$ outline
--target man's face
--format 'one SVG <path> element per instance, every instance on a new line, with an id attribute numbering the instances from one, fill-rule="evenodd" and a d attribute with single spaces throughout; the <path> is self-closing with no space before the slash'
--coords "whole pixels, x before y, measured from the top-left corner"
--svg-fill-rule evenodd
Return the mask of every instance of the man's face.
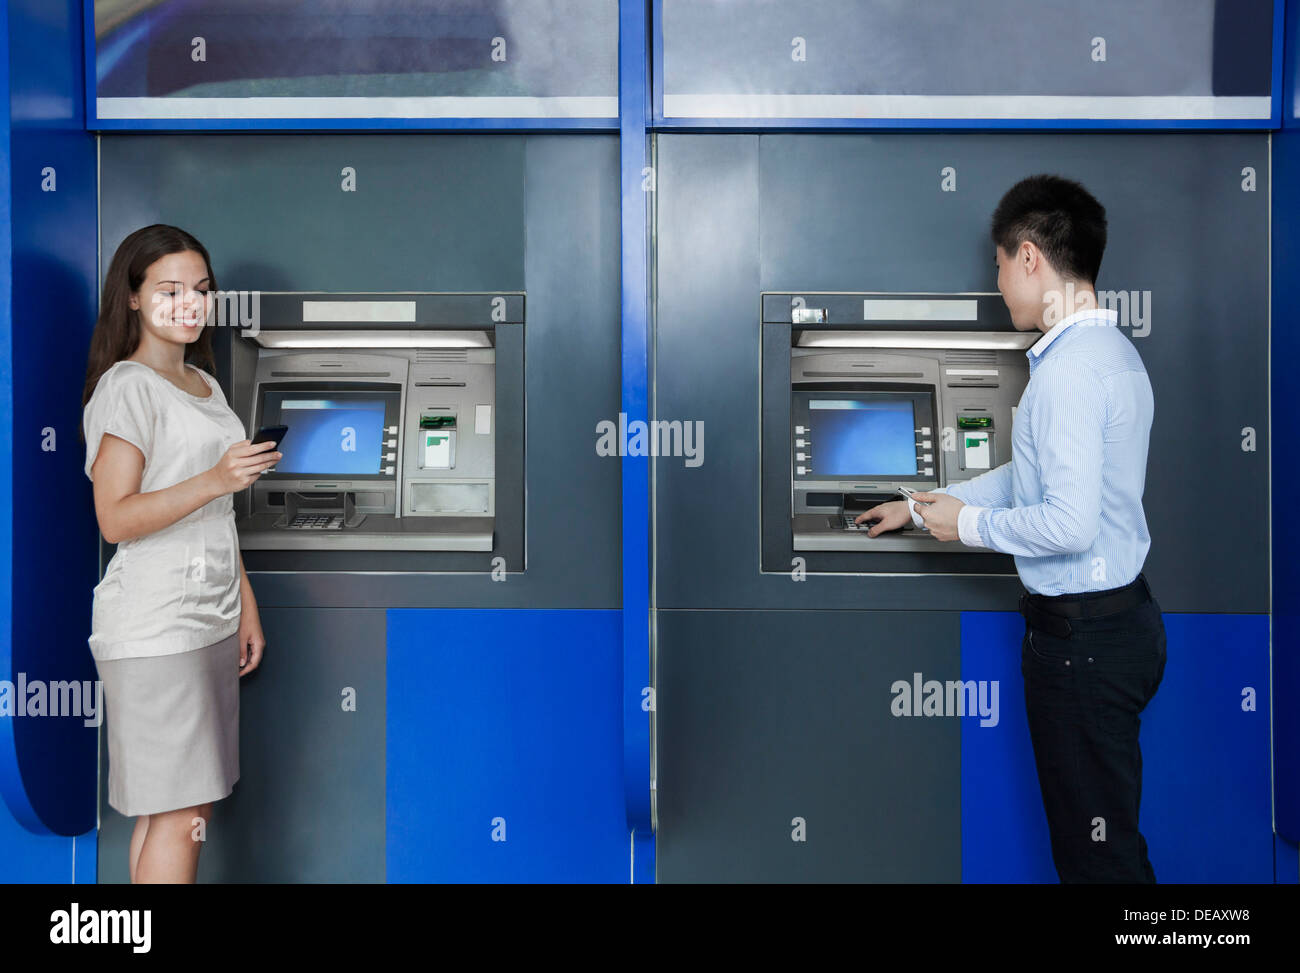
<path id="1" fill-rule="evenodd" d="M 1020 250 L 1013 254 L 1009 254 L 996 244 L 997 287 L 1008 308 L 1013 325 L 1019 330 L 1025 331 L 1037 329 L 1042 319 L 1042 299 L 1032 275 L 1028 271 L 1024 257 Z"/>

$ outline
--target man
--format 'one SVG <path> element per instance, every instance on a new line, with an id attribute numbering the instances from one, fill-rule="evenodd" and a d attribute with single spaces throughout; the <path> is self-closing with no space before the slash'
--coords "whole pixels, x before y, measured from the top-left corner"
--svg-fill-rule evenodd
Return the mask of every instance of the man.
<path id="1" fill-rule="evenodd" d="M 1151 543 L 1141 503 L 1154 401 L 1146 371 L 1132 343 L 1116 326 L 1116 311 L 1098 308 L 1094 285 L 1107 239 L 1103 206 L 1077 182 L 1041 174 L 1023 180 L 1006 193 L 991 219 L 1000 290 L 1017 330 L 1045 332 L 1028 351 L 1030 379 L 1016 411 L 1011 462 L 967 481 L 876 507 L 857 519 L 876 522 L 870 536 L 914 522 L 937 538 L 1012 554 L 1026 591 L 1020 602 L 1026 624 L 1021 663 L 1028 720 L 1056 868 L 1062 882 L 1156 882 L 1138 822 L 1141 788 L 1140 715 L 1162 681 L 1166 657 L 1163 618 L 1140 571 Z"/>

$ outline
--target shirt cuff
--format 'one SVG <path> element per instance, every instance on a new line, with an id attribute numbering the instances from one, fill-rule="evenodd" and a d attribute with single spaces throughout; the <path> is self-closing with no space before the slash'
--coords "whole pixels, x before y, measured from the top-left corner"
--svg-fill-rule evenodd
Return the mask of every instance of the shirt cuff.
<path id="1" fill-rule="evenodd" d="M 960 510 L 958 520 L 958 532 L 961 543 L 971 547 L 986 547 L 980 535 L 978 527 L 980 515 L 989 508 L 974 506 L 967 504 Z"/>
<path id="2" fill-rule="evenodd" d="M 925 529 L 924 521 L 918 509 L 918 503 L 910 497 L 906 497 L 906 502 L 908 503 L 914 526 L 919 529 Z M 926 492 L 935 493 L 948 493 L 947 487 L 939 487 Z"/>
<path id="3" fill-rule="evenodd" d="M 918 510 L 918 506 L 917 502 L 908 497 L 906 499 L 911 515 L 914 526 L 918 529 L 924 529 L 924 522 Z"/>

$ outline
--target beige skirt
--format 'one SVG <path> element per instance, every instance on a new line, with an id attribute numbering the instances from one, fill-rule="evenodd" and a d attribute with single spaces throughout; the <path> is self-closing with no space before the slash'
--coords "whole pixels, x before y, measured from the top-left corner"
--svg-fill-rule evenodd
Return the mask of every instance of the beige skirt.
<path id="1" fill-rule="evenodd" d="M 125 816 L 147 815 L 204 804 L 228 796 L 239 777 L 238 738 L 239 714 L 239 642 L 237 633 L 206 647 L 169 655 L 96 661 L 102 683 L 109 759 L 109 805 Z"/>

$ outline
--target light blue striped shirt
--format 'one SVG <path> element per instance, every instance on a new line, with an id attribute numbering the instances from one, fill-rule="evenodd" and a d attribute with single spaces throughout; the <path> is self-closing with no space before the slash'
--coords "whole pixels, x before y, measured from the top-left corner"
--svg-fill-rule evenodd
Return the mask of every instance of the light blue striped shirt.
<path id="1" fill-rule="evenodd" d="M 1020 578 L 1029 591 L 1050 596 L 1126 586 L 1140 572 L 1151 543 L 1142 505 L 1154 397 L 1145 368 L 1130 339 L 1118 329 L 1114 309 L 1087 309 L 1059 321 L 1027 351 L 1030 379 L 1017 407 L 1012 433 L 1012 461 L 972 479 L 947 486 L 943 491 L 963 501 L 959 527 L 962 542 L 1014 555 Z"/>

